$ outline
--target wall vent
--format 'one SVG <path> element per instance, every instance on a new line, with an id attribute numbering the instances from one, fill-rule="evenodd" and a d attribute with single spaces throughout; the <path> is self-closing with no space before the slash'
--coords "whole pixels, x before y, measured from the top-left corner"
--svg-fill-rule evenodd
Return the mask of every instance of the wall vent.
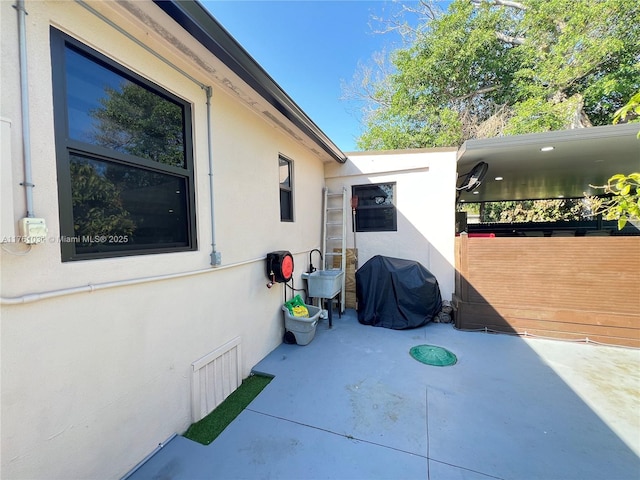
<path id="1" fill-rule="evenodd" d="M 212 411 L 240 386 L 242 379 L 241 352 L 240 336 L 230 341 L 198 360 L 192 363 L 192 414 L 193 422 L 199 421 Z"/>

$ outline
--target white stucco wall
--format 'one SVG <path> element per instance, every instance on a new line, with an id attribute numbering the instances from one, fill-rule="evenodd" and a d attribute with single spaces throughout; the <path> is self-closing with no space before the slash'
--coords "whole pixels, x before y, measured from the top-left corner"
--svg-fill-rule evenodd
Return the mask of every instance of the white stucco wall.
<path id="1" fill-rule="evenodd" d="M 351 199 L 351 186 L 373 183 L 396 182 L 397 232 L 357 232 L 355 236 L 359 267 L 375 255 L 381 255 L 418 261 L 437 277 L 443 299 L 451 300 L 454 288 L 455 263 L 454 259 L 455 207 L 456 149 L 425 149 L 405 151 L 351 153 L 345 165 L 325 165 L 326 184 L 332 190 L 338 190 L 345 186 Z M 349 220 L 348 226 L 347 247 L 354 248 L 354 234 Z"/>
<path id="2" fill-rule="evenodd" d="M 2 449 L 0 478 L 68 479 L 73 478 L 119 478 L 174 432 L 182 433 L 190 423 L 191 363 L 239 335 L 242 339 L 242 376 L 282 341 L 282 284 L 267 290 L 263 257 L 272 250 L 289 250 L 295 255 L 297 285 L 310 249 L 320 246 L 323 160 L 238 99 L 238 92 L 219 83 L 225 72 L 174 25 L 172 32 L 198 56 L 181 55 L 118 5 L 90 2 L 115 22 L 205 84 L 213 84 L 212 131 L 215 190 L 216 244 L 222 255 L 222 267 L 210 268 L 211 238 L 205 91 L 75 2 L 27 1 L 27 34 L 35 215 L 46 220 L 51 240 L 26 252 L 24 244 L 6 243 L 0 251 L 2 307 L 0 312 Z M 49 29 L 53 25 L 193 104 L 193 123 L 198 251 L 71 262 L 61 262 L 53 121 Z M 11 1 L 0 2 L 2 62 L 2 99 L 0 115 L 11 146 L 2 148 L 2 236 L 10 235 L 11 226 L 25 215 L 22 164 L 22 150 L 16 12 Z M 295 222 L 279 222 L 278 153 L 293 159 Z M 150 1 L 131 3 L 168 21 Z M 96 291 L 69 294 L 68 289 L 85 289 L 92 284 Z M 185 273 L 181 278 L 158 280 L 159 276 Z M 248 89 L 232 77 L 225 77 L 237 87 Z M 109 286 L 139 280 L 133 285 Z"/>

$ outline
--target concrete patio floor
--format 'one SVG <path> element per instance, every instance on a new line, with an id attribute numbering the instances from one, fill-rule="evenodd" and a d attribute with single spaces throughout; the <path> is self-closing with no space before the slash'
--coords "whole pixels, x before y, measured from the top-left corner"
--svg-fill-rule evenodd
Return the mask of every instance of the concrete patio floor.
<path id="1" fill-rule="evenodd" d="M 153 479 L 447 479 L 587 479 L 634 480 L 640 477 L 640 350 L 491 334 L 456 331 L 451 324 L 432 324 L 418 329 L 399 331 L 361 325 L 350 309 L 340 319 L 334 314 L 332 330 L 325 319 L 318 325 L 316 338 L 307 346 L 281 344 L 253 369 L 274 376 L 273 381 L 210 446 L 203 446 L 179 436 L 173 439 L 128 478 L 132 480 Z M 423 365 L 409 355 L 410 347 L 423 343 L 445 347 L 457 355 L 459 362 L 447 368 Z"/>

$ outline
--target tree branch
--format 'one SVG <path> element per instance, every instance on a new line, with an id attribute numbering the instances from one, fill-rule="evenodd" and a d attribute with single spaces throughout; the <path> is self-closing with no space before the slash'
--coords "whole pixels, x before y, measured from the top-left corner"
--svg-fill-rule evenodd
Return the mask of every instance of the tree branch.
<path id="1" fill-rule="evenodd" d="M 471 0 L 473 4 L 478 5 L 482 3 L 487 3 L 493 5 L 505 6 L 525 11 L 527 8 L 526 6 L 519 2 L 508 0 Z"/>
<path id="2" fill-rule="evenodd" d="M 510 36 L 500 32 L 495 32 L 496 37 L 500 40 L 506 43 L 509 43 L 515 45 L 523 45 L 525 42 L 525 38 L 523 37 Z"/>
<path id="3" fill-rule="evenodd" d="M 442 14 L 442 10 L 438 5 L 436 0 L 419 0 L 415 7 L 412 2 L 408 5 L 400 2 L 400 10 L 390 14 L 390 19 L 375 15 L 371 15 L 371 21 L 380 24 L 382 28 L 375 28 L 370 24 L 373 33 L 380 34 L 384 34 L 396 31 L 407 45 L 413 44 L 415 37 L 420 34 L 423 29 Z M 414 21 L 408 21 L 407 18 L 414 18 Z"/>

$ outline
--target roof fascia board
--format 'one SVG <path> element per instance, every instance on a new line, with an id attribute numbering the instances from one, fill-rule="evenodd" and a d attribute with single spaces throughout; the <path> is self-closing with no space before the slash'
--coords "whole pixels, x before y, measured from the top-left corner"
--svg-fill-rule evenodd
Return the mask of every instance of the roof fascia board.
<path id="1" fill-rule="evenodd" d="M 335 160 L 339 163 L 346 163 L 347 157 L 295 103 L 284 91 L 249 54 L 200 3 L 194 0 L 152 0 L 160 8 L 214 55 L 219 59 L 287 119 L 307 135 Z"/>
<path id="2" fill-rule="evenodd" d="M 378 150 L 362 151 L 348 152 L 349 157 L 360 156 L 383 156 L 398 154 L 406 155 L 415 154 L 450 152 L 456 152 L 459 150 L 455 147 L 427 147 L 423 148 L 394 149 L 390 150 Z"/>
<path id="3" fill-rule="evenodd" d="M 609 125 L 565 130 L 497 137 L 482 139 L 474 139 L 465 141 L 458 151 L 457 159 L 460 160 L 466 153 L 481 150 L 498 150 L 505 147 L 536 145 L 543 143 L 549 143 L 576 140 L 585 140 L 623 136 L 627 136 L 631 133 L 640 131 L 640 124 L 636 123 Z"/>

